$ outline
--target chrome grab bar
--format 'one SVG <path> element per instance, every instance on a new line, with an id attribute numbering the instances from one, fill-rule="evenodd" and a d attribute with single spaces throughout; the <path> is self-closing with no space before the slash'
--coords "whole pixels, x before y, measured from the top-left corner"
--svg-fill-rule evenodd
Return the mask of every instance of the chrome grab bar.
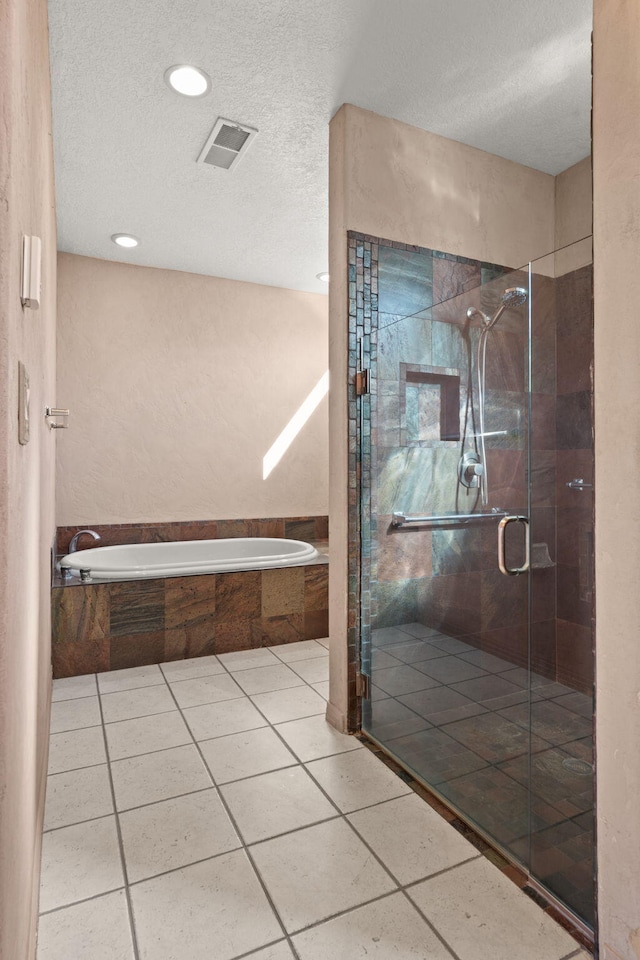
<path id="1" fill-rule="evenodd" d="M 530 564 L 530 537 L 529 520 L 527 517 L 518 515 L 506 515 L 500 522 L 498 528 L 498 566 L 502 574 L 506 576 L 516 576 L 529 570 Z M 506 567 L 506 557 L 505 536 L 507 526 L 513 522 L 518 522 L 524 524 L 525 530 L 525 561 L 521 567 L 513 568 Z"/>
<path id="2" fill-rule="evenodd" d="M 566 486 L 571 489 L 583 490 L 586 489 L 593 489 L 593 483 L 588 482 L 581 478 L 577 478 L 570 481 L 566 482 Z"/>
<path id="3" fill-rule="evenodd" d="M 493 512 L 487 513 L 455 514 L 427 516 L 408 516 L 399 510 L 392 514 L 391 526 L 398 527 L 411 524 L 437 524 L 439 523 L 452 525 L 454 524 L 465 525 L 472 522 L 492 519 L 496 519 L 507 516 L 504 511 L 494 510 Z"/>

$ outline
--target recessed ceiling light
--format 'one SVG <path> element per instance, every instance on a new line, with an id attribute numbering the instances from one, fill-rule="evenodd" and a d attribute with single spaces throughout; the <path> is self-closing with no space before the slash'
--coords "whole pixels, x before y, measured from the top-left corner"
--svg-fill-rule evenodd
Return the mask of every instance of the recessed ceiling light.
<path id="1" fill-rule="evenodd" d="M 111 240 L 118 245 L 125 248 L 132 248 L 138 246 L 139 240 L 135 237 L 131 235 L 118 233 L 111 236 Z"/>
<path id="2" fill-rule="evenodd" d="M 210 79 L 205 72 L 196 67 L 188 65 L 174 65 L 166 70 L 164 76 L 167 83 L 173 90 L 182 95 L 189 97 L 200 97 L 209 92 L 211 85 Z"/>
<path id="3" fill-rule="evenodd" d="M 330 276 L 328 272 L 322 272 L 318 274 L 317 273 L 316 278 L 321 281 L 327 283 L 329 282 Z"/>

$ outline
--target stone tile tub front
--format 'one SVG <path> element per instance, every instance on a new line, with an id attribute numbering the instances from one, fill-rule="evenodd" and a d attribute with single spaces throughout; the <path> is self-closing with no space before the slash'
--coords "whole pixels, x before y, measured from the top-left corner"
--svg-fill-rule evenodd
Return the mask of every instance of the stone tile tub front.
<path id="1" fill-rule="evenodd" d="M 54 677 L 58 678 L 260 647 L 323 637 L 328 635 L 328 559 L 322 554 L 304 565 L 153 579 L 82 583 L 75 579 L 72 584 L 55 581 L 52 599 L 52 656 Z"/>

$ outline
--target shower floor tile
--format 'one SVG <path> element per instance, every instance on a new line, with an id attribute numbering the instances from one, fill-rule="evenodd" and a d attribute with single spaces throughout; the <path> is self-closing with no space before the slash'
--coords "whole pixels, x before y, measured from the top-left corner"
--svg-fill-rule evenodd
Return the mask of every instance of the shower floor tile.
<path id="1" fill-rule="evenodd" d="M 433 718 L 437 717 L 445 711 L 449 711 L 462 707 L 477 708 L 473 701 L 454 690 L 434 682 L 433 688 L 410 694 L 406 696 L 399 697 L 400 702 L 433 723 Z"/>
<path id="2" fill-rule="evenodd" d="M 398 758 L 428 782 L 436 785 L 443 781 L 447 781 L 487 766 L 486 761 L 471 750 L 465 748 L 461 743 L 449 736 L 439 728 L 433 728 L 397 738 L 389 742 L 390 747 Z"/>
<path id="3" fill-rule="evenodd" d="M 388 648 L 384 650 L 373 647 L 373 667 L 393 666 L 397 664 L 391 662 L 387 663 L 378 663 L 378 658 L 386 657 L 390 661 L 394 658 L 405 663 L 412 664 L 446 656 L 446 652 L 425 640 L 413 640 L 407 643 L 394 644 L 392 649 Z"/>
<path id="4" fill-rule="evenodd" d="M 391 696 L 398 696 L 422 690 L 439 685 L 439 681 L 405 663 L 398 666 L 376 671 L 376 684 L 378 688 Z"/>
<path id="5" fill-rule="evenodd" d="M 497 763 L 519 756 L 527 755 L 529 750 L 538 751 L 549 747 L 549 743 L 535 736 L 531 736 L 523 727 L 504 718 L 506 710 L 501 714 L 487 713 L 483 715 L 448 724 L 446 729 L 448 734 L 489 762 Z"/>
<path id="6" fill-rule="evenodd" d="M 522 692 L 518 687 L 497 675 L 485 675 L 485 676 L 467 680 L 463 682 L 452 683 L 452 688 L 476 702 L 483 703 L 512 695 L 522 697 Z"/>
<path id="7" fill-rule="evenodd" d="M 561 744 L 589 736 L 592 731 L 592 722 L 572 712 L 559 705 L 554 701 L 543 700 L 531 704 L 531 727 L 535 735 L 555 745 Z M 526 703 L 508 708 L 500 712 L 501 716 L 528 729 L 529 725 L 529 707 Z"/>
<path id="8" fill-rule="evenodd" d="M 438 791 L 470 820 L 492 836 L 507 849 L 512 849 L 515 841 L 527 839 L 529 827 L 529 799 L 527 789 L 493 766 L 487 766 L 461 777 L 438 784 Z M 534 829 L 542 829 L 561 822 L 565 819 L 561 812 L 539 801 L 532 812 Z M 518 856 L 519 847 L 513 851 Z"/>
<path id="9" fill-rule="evenodd" d="M 405 960 L 447 960 L 460 936 L 459 915 L 473 914 L 477 900 L 460 865 L 485 862 L 490 878 L 501 874 L 385 764 L 354 738 L 341 735 L 325 721 L 327 680 L 316 681 L 319 662 L 326 669 L 326 645 L 318 640 L 238 654 L 204 658 L 109 678 L 86 677 L 58 686 L 53 718 L 48 826 L 43 842 L 39 960 L 68 960 L 81 956 L 97 960 L 210 960 L 213 951 L 217 960 L 321 960 L 366 957 Z M 385 692 L 385 699 L 364 704 L 370 730 L 418 768 L 428 764 L 442 794 L 449 793 L 470 817 L 484 799 L 509 826 L 504 839 L 515 843 L 523 836 L 519 798 L 526 793 L 517 760 L 507 761 L 509 774 L 491 767 L 483 757 L 448 732 L 455 722 L 441 728 Z M 535 850 L 550 885 L 577 901 L 588 869 L 590 813 L 577 808 L 553 778 L 558 763 L 542 758 L 548 767 L 534 811 Z M 433 632 L 421 640 L 419 625 L 406 624 L 385 649 L 388 672 L 434 686 L 404 696 L 442 724 L 474 710 L 473 725 L 494 714 L 408 664 L 419 649 L 422 664 L 457 658 L 432 643 L 447 639 Z M 450 907 L 443 901 L 428 922 L 405 895 L 459 874 L 461 882 L 451 879 Z M 501 941 L 503 922 L 487 905 L 487 926 L 472 957 L 456 947 L 462 960 L 496 960 L 488 948 Z M 561 747 L 562 758 L 587 759 L 591 741 L 581 735 Z M 547 931 L 538 949 L 522 955 L 526 960 L 561 960 Z M 297 685 L 248 694 L 241 688 L 260 689 L 274 670 Z M 551 922 L 531 903 L 530 940 Z M 560 714 L 583 718 L 559 705 Z M 494 679 L 492 673 L 462 683 Z M 563 959 L 578 949 L 573 940 Z"/>
<path id="10" fill-rule="evenodd" d="M 450 685 L 473 679 L 487 676 L 486 671 L 456 656 L 445 656 L 414 665 L 420 670 L 441 683 Z"/>
<path id="11" fill-rule="evenodd" d="M 431 727 L 431 724 L 408 707 L 391 698 L 387 697 L 386 699 L 372 701 L 364 710 L 366 719 L 366 728 L 375 737 L 383 742 L 404 735 Z"/>

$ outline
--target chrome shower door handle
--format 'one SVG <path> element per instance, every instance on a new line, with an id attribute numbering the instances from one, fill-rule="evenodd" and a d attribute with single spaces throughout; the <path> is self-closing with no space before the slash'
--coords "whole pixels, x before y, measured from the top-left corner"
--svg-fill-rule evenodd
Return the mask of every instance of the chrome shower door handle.
<path id="1" fill-rule="evenodd" d="M 530 540 L 529 521 L 528 517 L 517 515 L 508 515 L 501 520 L 498 527 L 498 565 L 501 573 L 506 576 L 516 576 L 520 574 L 525 573 L 529 570 L 530 562 Z M 525 559 L 522 566 L 514 568 L 509 568 L 506 563 L 506 555 L 505 538 L 507 526 L 513 522 L 518 522 L 523 524 L 525 529 Z"/>

